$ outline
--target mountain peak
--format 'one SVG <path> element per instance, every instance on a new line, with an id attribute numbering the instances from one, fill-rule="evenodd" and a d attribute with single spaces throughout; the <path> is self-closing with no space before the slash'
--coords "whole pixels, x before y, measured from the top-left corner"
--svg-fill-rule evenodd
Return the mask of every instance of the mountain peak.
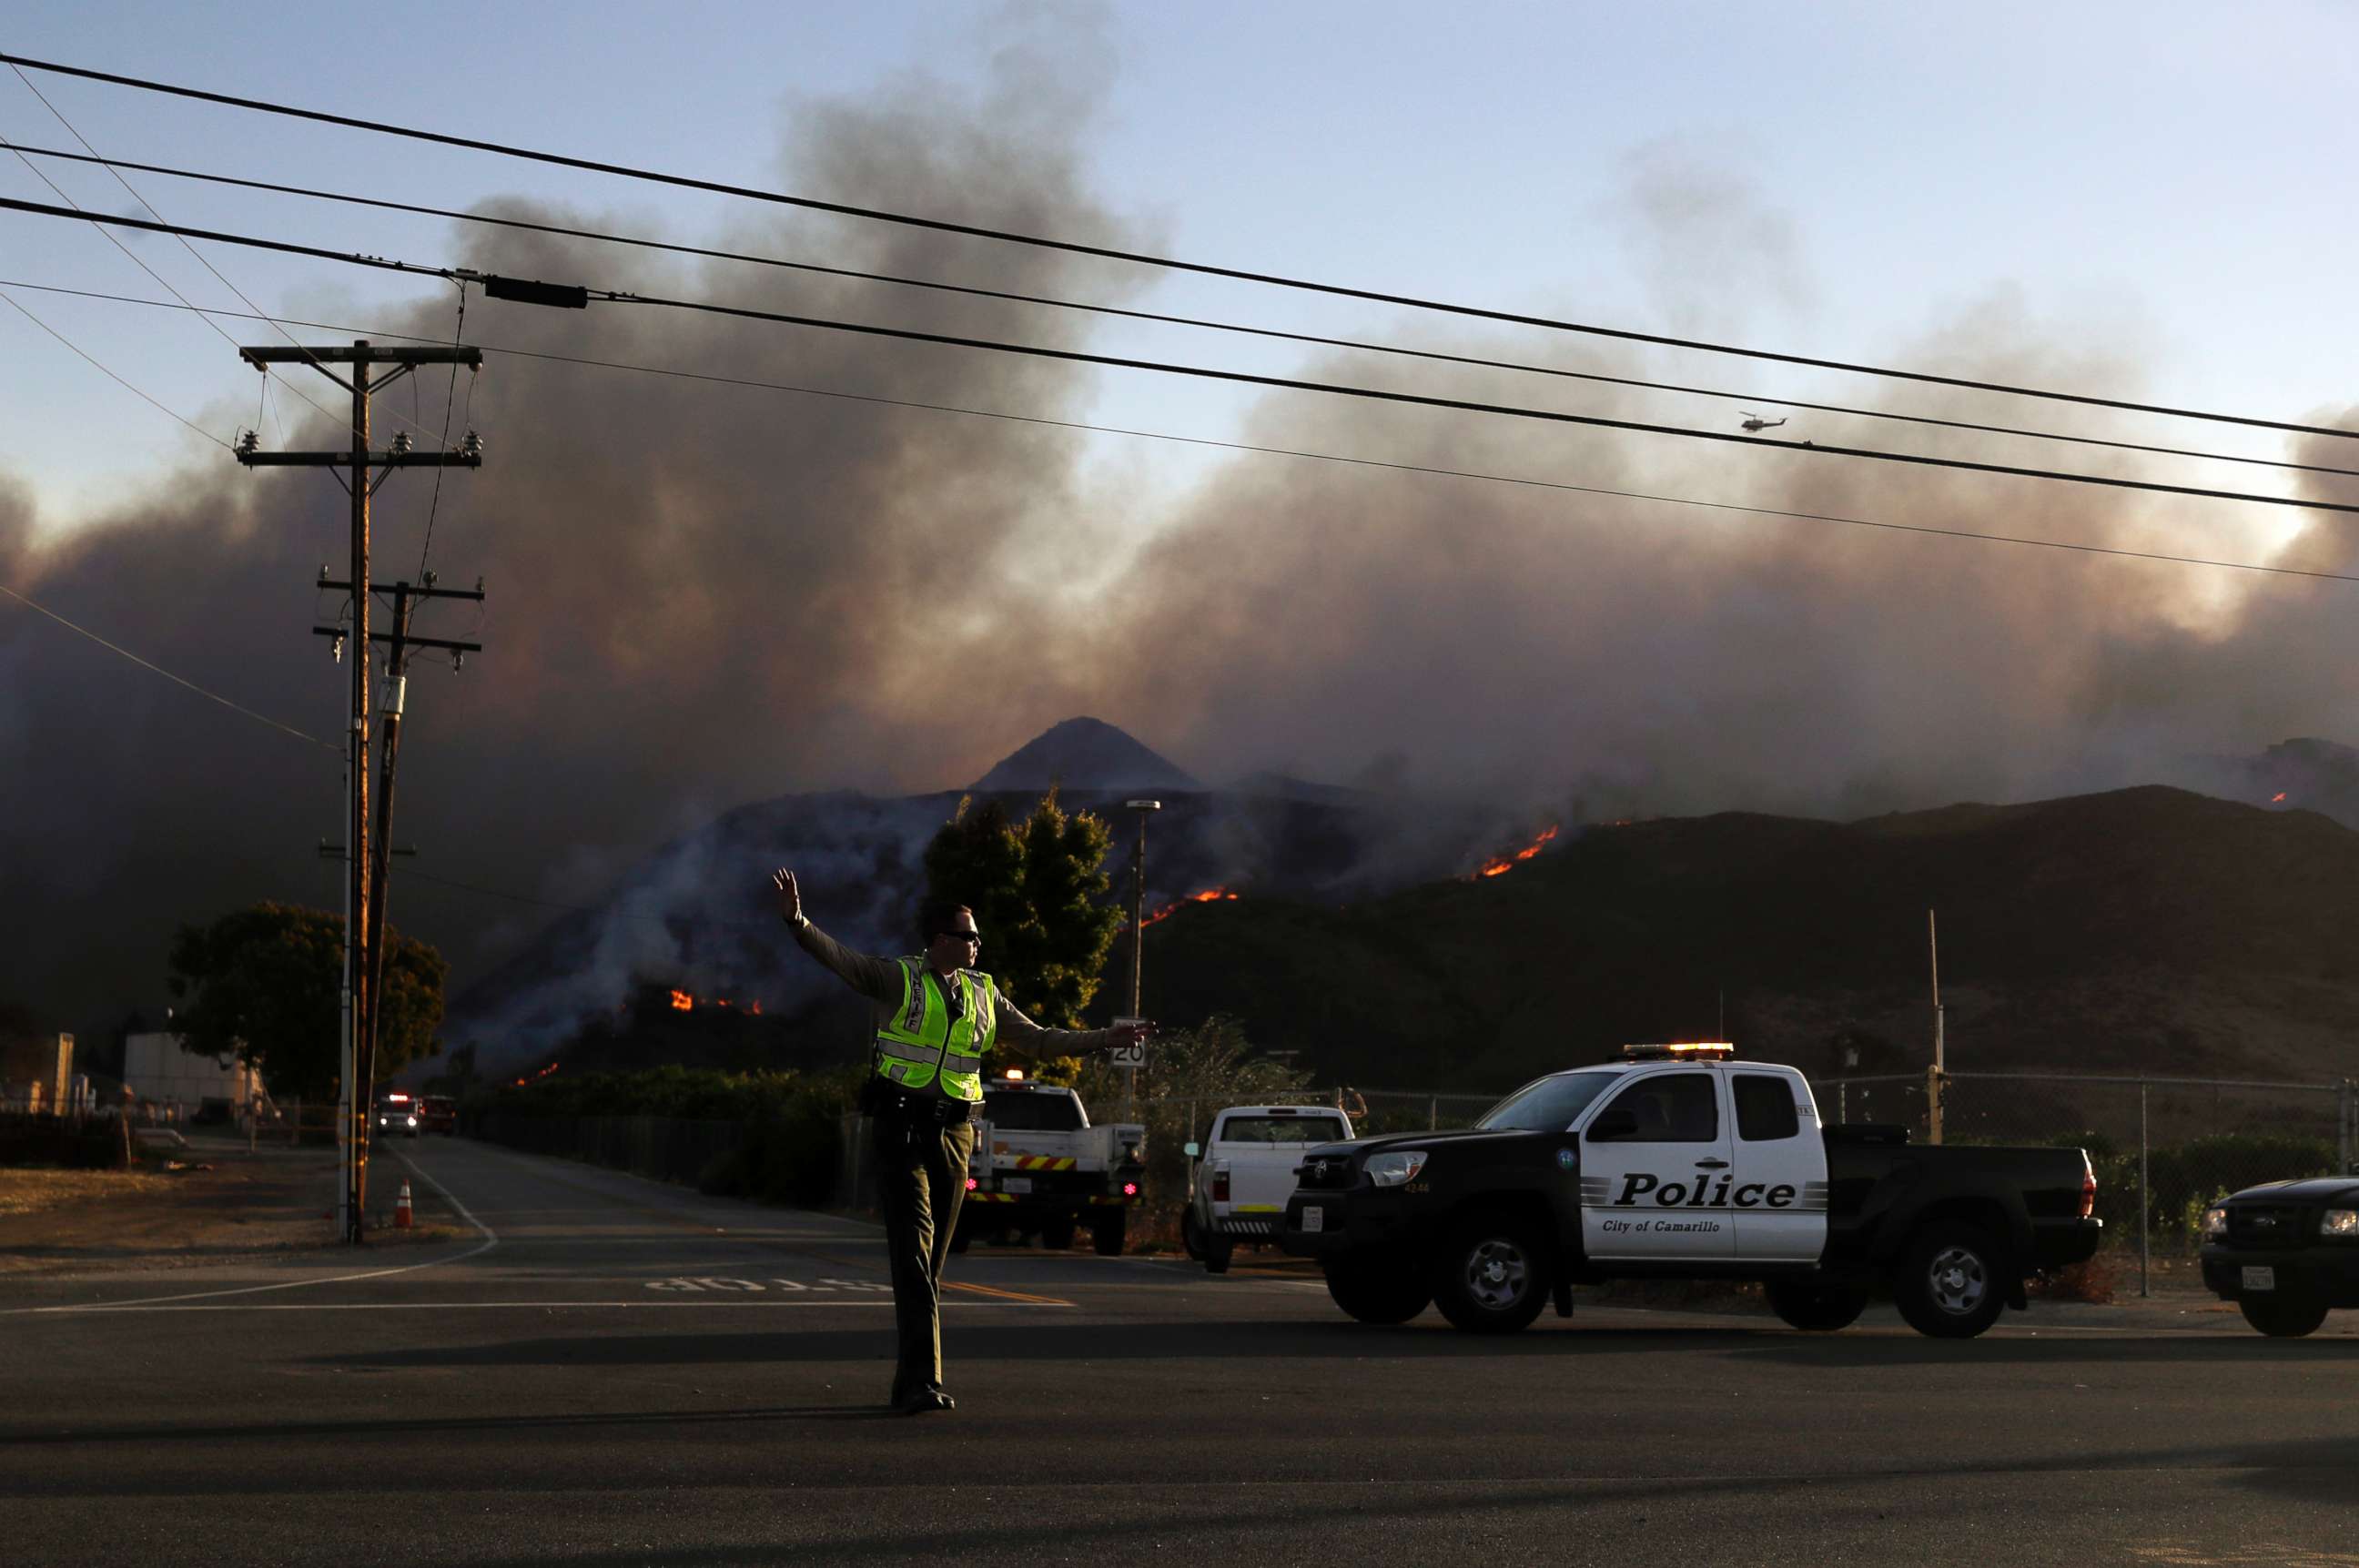
<path id="1" fill-rule="evenodd" d="M 979 792 L 1044 789 L 1053 783 L 1072 790 L 1156 789 L 1193 790 L 1202 788 L 1196 779 L 1119 728 L 1090 716 L 1080 716 L 1059 723 L 997 763 L 970 788 Z"/>

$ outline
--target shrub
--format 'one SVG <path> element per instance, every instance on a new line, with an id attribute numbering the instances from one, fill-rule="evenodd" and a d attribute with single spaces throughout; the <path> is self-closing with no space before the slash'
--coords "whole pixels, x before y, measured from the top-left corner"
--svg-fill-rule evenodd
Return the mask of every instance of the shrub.
<path id="1" fill-rule="evenodd" d="M 678 1146 L 661 1159 L 679 1167 L 647 1172 L 692 1182 L 703 1192 L 813 1207 L 831 1202 L 842 1163 L 842 1122 L 851 1109 L 862 1073 L 853 1069 L 814 1073 L 777 1071 L 737 1073 L 670 1065 L 635 1073 L 557 1075 L 526 1084 L 497 1087 L 469 1101 L 470 1127 L 537 1150 L 593 1160 L 617 1145 L 597 1138 L 584 1118 L 657 1118 L 670 1122 L 735 1123 L 741 1127 L 735 1146 L 700 1160 Z"/>
<path id="2" fill-rule="evenodd" d="M 2176 1144 L 2151 1146 L 2147 1153 L 2147 1215 L 2152 1246 L 2158 1250 L 2186 1251 L 2199 1246 L 2201 1212 L 2221 1195 L 2265 1181 L 2331 1174 L 2335 1171 L 2336 1151 L 2332 1140 L 2288 1135 L 2236 1133 L 2208 1136 Z M 2108 1236 L 2136 1246 L 2140 1224 L 2140 1159 L 2136 1147 L 2121 1148 L 2101 1135 L 2085 1133 L 2055 1141 L 2087 1149 L 2098 1184 L 2096 1215 L 2104 1221 Z"/>
<path id="3" fill-rule="evenodd" d="M 2028 1293 L 2043 1299 L 2107 1304 L 2114 1301 L 2118 1284 L 2118 1270 L 2113 1255 L 2102 1252 L 2088 1259 L 2054 1271 L 2031 1284 Z"/>
<path id="4" fill-rule="evenodd" d="M 1125 1073 L 1093 1058 L 1083 1066 L 1075 1083 L 1095 1125 L 1135 1119 L 1146 1126 L 1145 1212 L 1133 1221 L 1154 1234 L 1165 1224 L 1174 1225 L 1187 1195 L 1188 1161 L 1183 1146 L 1192 1137 L 1201 1138 L 1216 1110 L 1231 1105 L 1303 1099 L 1309 1082 L 1307 1075 L 1284 1063 L 1256 1054 L 1238 1020 L 1216 1015 L 1196 1029 L 1164 1031 L 1150 1047 L 1149 1098 L 1138 1103 L 1135 1117 L 1123 1115 Z"/>
<path id="5" fill-rule="evenodd" d="M 0 1114 L 0 1166 L 53 1166 L 72 1169 L 108 1169 L 122 1165 L 123 1131 L 114 1119 L 78 1121 L 47 1116 Z"/>

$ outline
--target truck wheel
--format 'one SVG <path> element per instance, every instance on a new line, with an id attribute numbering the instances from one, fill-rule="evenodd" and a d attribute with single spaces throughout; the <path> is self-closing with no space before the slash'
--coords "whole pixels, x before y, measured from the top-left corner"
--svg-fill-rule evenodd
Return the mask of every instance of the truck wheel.
<path id="1" fill-rule="evenodd" d="M 1324 1274 L 1331 1297 L 1350 1317 L 1365 1323 L 1390 1325 L 1406 1323 L 1420 1314 L 1432 1301 L 1433 1290 L 1411 1258 L 1386 1258 L 1331 1266 Z"/>
<path id="2" fill-rule="evenodd" d="M 1810 1286 L 1775 1280 L 1767 1285 L 1767 1299 L 1773 1312 L 1791 1327 L 1809 1332 L 1834 1332 L 1848 1326 L 1860 1316 L 1868 1300 L 1865 1290 L 1834 1286 Z"/>
<path id="3" fill-rule="evenodd" d="M 1126 1227 L 1126 1212 L 1119 1208 L 1099 1214 L 1092 1222 L 1093 1239 L 1095 1255 L 1104 1257 L 1119 1256 L 1124 1251 Z"/>
<path id="4" fill-rule="evenodd" d="M 1963 1224 L 1936 1223 L 1919 1231 L 1905 1249 L 1892 1285 L 1896 1304 L 1908 1324 L 1926 1336 L 1960 1339 L 1978 1336 L 1995 1323 L 2005 1305 L 2004 1255 L 1983 1231 Z"/>
<path id="5" fill-rule="evenodd" d="M 1485 1334 L 1513 1333 L 1530 1325 L 1547 1302 L 1551 1290 L 1548 1266 L 1539 1244 L 1528 1230 L 1513 1223 L 1477 1221 L 1462 1225 L 1440 1252 L 1433 1279 L 1433 1299 L 1446 1318 L 1461 1331 Z"/>
<path id="6" fill-rule="evenodd" d="M 1202 1237 L 1192 1206 L 1183 1211 L 1180 1228 L 1183 1249 L 1189 1258 L 1201 1261 L 1206 1257 Z"/>
<path id="7" fill-rule="evenodd" d="M 2300 1337 L 2311 1334 L 2322 1324 L 2328 1309 L 2322 1301 L 2312 1297 L 2292 1296 L 2245 1297 L 2237 1303 L 2247 1323 L 2264 1334 L 2273 1337 Z"/>
<path id="8" fill-rule="evenodd" d="M 1071 1216 L 1066 1216 L 1049 1220 L 1044 1224 L 1040 1235 L 1043 1247 L 1050 1250 L 1065 1250 L 1072 1247 L 1076 1231 L 1076 1222 Z"/>

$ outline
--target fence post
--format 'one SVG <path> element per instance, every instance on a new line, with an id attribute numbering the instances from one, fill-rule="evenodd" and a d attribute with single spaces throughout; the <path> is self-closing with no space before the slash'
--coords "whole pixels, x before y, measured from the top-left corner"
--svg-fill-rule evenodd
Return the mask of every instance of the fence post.
<path id="1" fill-rule="evenodd" d="M 1847 1083 L 1839 1081 L 1837 1085 L 1838 1089 L 1838 1125 L 1848 1123 L 1849 1119 L 1847 1110 Z"/>
<path id="2" fill-rule="evenodd" d="M 2148 1168 L 2148 1085 L 2141 1080 L 2139 1104 L 2139 1144 L 2140 1252 L 2141 1298 L 2150 1297 L 2149 1187 Z"/>
<path id="3" fill-rule="evenodd" d="M 1429 1130 L 1438 1130 L 1439 1126 L 1438 1108 L 1438 1094 L 1430 1098 L 1430 1120 Z"/>

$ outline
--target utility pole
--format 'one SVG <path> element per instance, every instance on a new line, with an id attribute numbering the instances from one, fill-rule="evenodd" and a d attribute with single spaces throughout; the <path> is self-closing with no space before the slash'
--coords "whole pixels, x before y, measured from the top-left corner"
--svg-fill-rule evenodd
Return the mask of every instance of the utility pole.
<path id="1" fill-rule="evenodd" d="M 473 591 L 438 587 L 430 571 L 419 586 L 405 581 L 371 586 L 371 595 L 386 595 L 392 599 L 394 631 L 369 634 L 371 642 L 387 644 L 386 677 L 378 704 L 381 724 L 375 828 L 370 839 L 368 922 L 360 947 L 371 964 L 364 989 L 372 1000 L 365 1038 L 359 1044 L 357 1081 L 365 1088 L 373 1089 L 381 1011 L 375 1004 L 381 996 L 386 953 L 385 938 L 389 909 L 388 882 L 390 856 L 410 853 L 392 846 L 391 820 L 406 693 L 406 670 L 410 651 L 422 647 L 451 651 L 455 670 L 469 652 L 482 651 L 480 643 L 418 636 L 408 630 L 415 600 L 450 598 L 482 602 L 485 596 L 480 583 Z M 340 637 L 345 634 L 341 626 L 314 626 L 314 634 Z M 350 589 L 350 584 L 323 578 L 319 586 L 331 590 Z"/>
<path id="2" fill-rule="evenodd" d="M 342 1168 L 339 1203 L 342 1234 L 348 1243 L 361 1241 L 368 1143 L 369 1083 L 365 1074 L 374 1039 L 377 968 L 367 940 L 372 931 L 369 779 L 372 659 L 369 500 L 392 469 L 403 467 L 481 467 L 481 446 L 471 431 L 462 452 L 414 452 L 406 434 L 386 451 L 370 446 L 371 396 L 425 364 L 452 364 L 480 369 L 481 351 L 463 346 L 378 347 L 364 338 L 348 347 L 242 346 L 240 357 L 266 376 L 273 364 L 307 364 L 352 395 L 351 446 L 348 452 L 262 452 L 257 430 L 239 438 L 236 459 L 246 466 L 311 466 L 349 471 L 335 476 L 349 491 L 353 653 L 347 759 L 348 811 L 343 1057 L 339 1145 Z M 372 370 L 382 364 L 393 366 L 392 374 L 372 380 Z M 349 379 L 330 367 L 349 365 Z"/>

